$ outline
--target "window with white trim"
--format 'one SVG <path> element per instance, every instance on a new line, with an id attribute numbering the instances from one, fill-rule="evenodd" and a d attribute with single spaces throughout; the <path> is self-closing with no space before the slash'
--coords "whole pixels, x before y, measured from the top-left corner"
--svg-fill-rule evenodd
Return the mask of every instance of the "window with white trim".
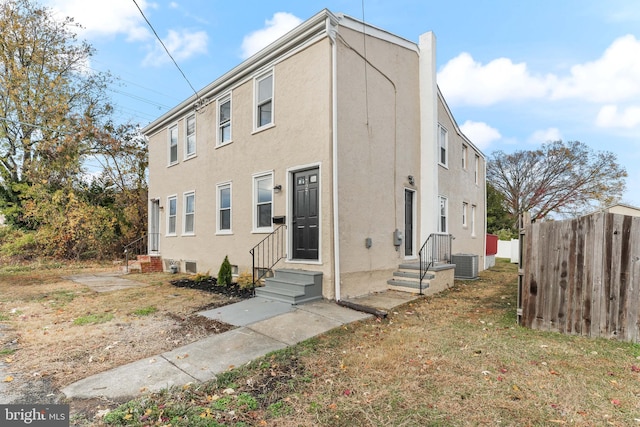
<path id="1" fill-rule="evenodd" d="M 462 147 L 462 169 L 465 170 L 467 169 L 467 163 L 468 149 L 467 145 L 463 144 Z"/>
<path id="2" fill-rule="evenodd" d="M 231 142 L 232 136 L 232 128 L 231 105 L 231 96 L 229 95 L 218 101 L 218 145 L 222 145 Z"/>
<path id="3" fill-rule="evenodd" d="M 447 225 L 447 213 L 448 209 L 447 204 L 447 198 L 440 195 L 439 200 L 439 215 L 438 228 L 438 232 L 447 233 L 448 228 Z"/>
<path id="4" fill-rule="evenodd" d="M 472 205 L 471 210 L 471 234 L 472 236 L 476 236 L 476 206 L 474 205 Z"/>
<path id="5" fill-rule="evenodd" d="M 479 176 L 480 158 L 477 154 L 475 155 L 474 164 L 475 184 L 479 184 Z"/>
<path id="6" fill-rule="evenodd" d="M 178 128 L 176 124 L 169 129 L 169 161 L 169 165 L 177 164 L 178 160 Z"/>
<path id="7" fill-rule="evenodd" d="M 231 233 L 232 227 L 232 187 L 230 182 L 217 185 L 217 233 Z"/>
<path id="8" fill-rule="evenodd" d="M 467 225 L 467 219 L 468 203 L 464 202 L 463 201 L 462 210 L 462 223 L 463 227 L 466 227 Z"/>
<path id="9" fill-rule="evenodd" d="M 438 162 L 445 167 L 448 166 L 448 134 L 447 130 L 443 126 L 439 125 L 438 136 L 438 145 L 439 149 L 438 158 Z"/>
<path id="10" fill-rule="evenodd" d="M 196 152 L 196 118 L 195 114 L 187 117 L 185 125 L 186 131 L 185 158 L 189 158 L 195 156 Z"/>
<path id="11" fill-rule="evenodd" d="M 271 231 L 272 225 L 272 212 L 273 190 L 273 173 L 256 176 L 254 178 L 254 230 L 259 231 Z"/>
<path id="12" fill-rule="evenodd" d="M 167 200 L 168 211 L 167 220 L 167 235 L 176 235 L 176 229 L 177 207 L 177 196 L 170 196 Z"/>
<path id="13" fill-rule="evenodd" d="M 195 228 L 195 192 L 189 192 L 184 194 L 184 213 L 183 230 L 183 234 L 188 235 L 194 234 Z"/>
<path id="14" fill-rule="evenodd" d="M 256 129 L 266 126 L 273 123 L 273 73 L 268 73 L 255 79 L 256 107 L 255 111 L 256 117 Z"/>

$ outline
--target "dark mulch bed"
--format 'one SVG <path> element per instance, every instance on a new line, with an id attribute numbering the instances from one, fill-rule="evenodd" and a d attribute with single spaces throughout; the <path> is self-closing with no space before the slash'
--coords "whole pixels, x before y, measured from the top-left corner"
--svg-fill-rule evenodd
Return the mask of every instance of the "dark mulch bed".
<path id="1" fill-rule="evenodd" d="M 196 280 L 188 278 L 184 278 L 173 280 L 170 283 L 175 286 L 205 291 L 226 296 L 230 298 L 245 299 L 252 298 L 254 295 L 254 291 L 249 287 L 241 288 L 236 282 L 229 285 L 218 285 L 216 279 L 212 277 L 209 278 Z"/>

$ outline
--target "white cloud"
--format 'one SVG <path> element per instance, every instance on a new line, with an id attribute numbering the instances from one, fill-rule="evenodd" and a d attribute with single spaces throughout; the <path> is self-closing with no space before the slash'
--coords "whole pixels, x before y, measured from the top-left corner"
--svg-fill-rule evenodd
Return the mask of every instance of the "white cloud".
<path id="1" fill-rule="evenodd" d="M 557 128 L 550 128 L 536 131 L 528 138 L 528 142 L 534 144 L 538 144 L 562 140 L 562 136 L 560 132 Z"/>
<path id="2" fill-rule="evenodd" d="M 455 105 L 470 105 L 485 106 L 499 103 L 526 99 L 575 100 L 597 103 L 615 103 L 640 97 L 640 41 L 634 35 L 626 35 L 613 41 L 599 59 L 572 66 L 568 75 L 560 76 L 552 74 L 536 75 L 529 70 L 526 63 L 513 63 L 509 58 L 498 58 L 485 64 L 475 61 L 469 53 L 462 53 L 445 64 L 438 74 L 438 83 L 450 104 Z"/>
<path id="3" fill-rule="evenodd" d="M 450 104 L 480 105 L 484 106 L 515 99 L 541 98 L 547 95 L 550 82 L 555 79 L 551 76 L 539 77 L 531 75 L 525 63 L 514 64 L 509 58 L 498 58 L 485 65 L 475 61 L 470 54 L 465 52 L 450 60 L 440 71 L 437 76 L 438 84 Z"/>
<path id="4" fill-rule="evenodd" d="M 82 0 L 47 0 L 46 4 L 52 8 L 54 12 L 62 18 L 68 16 L 84 27 L 81 33 L 84 37 L 101 36 L 111 36 L 119 34 L 125 34 L 128 40 L 144 40 L 152 37 L 140 13 L 131 0 L 92 1 Z M 144 11 L 157 6 L 146 0 L 137 0 L 140 7 Z"/>
<path id="5" fill-rule="evenodd" d="M 188 59 L 198 54 L 202 54 L 207 52 L 208 34 L 204 31 L 191 32 L 187 30 L 175 31 L 177 30 L 169 30 L 167 37 L 163 39 L 165 45 L 175 60 L 179 61 Z M 171 61 L 164 49 L 157 41 L 153 51 L 147 54 L 143 61 L 143 66 L 159 66 Z"/>
<path id="6" fill-rule="evenodd" d="M 640 126 L 640 106 L 630 106 L 622 111 L 618 111 L 618 105 L 605 105 L 600 110 L 597 116 L 596 123 L 597 126 L 605 128 L 622 128 L 631 129 Z"/>
<path id="7" fill-rule="evenodd" d="M 255 31 L 245 36 L 242 43 L 242 58 L 246 59 L 300 24 L 302 20 L 292 14 L 285 12 L 278 12 L 273 15 L 272 19 L 265 21 L 265 27 Z"/>
<path id="8" fill-rule="evenodd" d="M 468 120 L 460 126 L 461 131 L 480 149 L 485 149 L 494 141 L 498 140 L 502 137 L 499 131 L 483 122 L 476 122 Z"/>
<path id="9" fill-rule="evenodd" d="M 574 98 L 594 102 L 617 102 L 623 100 L 637 98 L 640 94 L 640 42 L 632 34 L 616 39 L 605 51 L 601 57 L 594 61 L 575 65 L 571 69 L 570 76 L 559 80 L 557 85 L 553 89 L 552 99 L 559 99 Z"/>

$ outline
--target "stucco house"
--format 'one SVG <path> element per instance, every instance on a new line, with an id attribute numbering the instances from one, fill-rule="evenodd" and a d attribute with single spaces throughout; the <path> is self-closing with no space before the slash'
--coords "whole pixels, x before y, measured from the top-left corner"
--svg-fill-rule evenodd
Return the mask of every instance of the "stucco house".
<path id="1" fill-rule="evenodd" d="M 386 289 L 391 279 L 410 275 L 398 273 L 400 265 L 416 263 L 422 246 L 433 233 L 449 243 L 434 251 L 445 261 L 453 253 L 476 254 L 484 267 L 485 205 L 485 155 L 460 131 L 436 84 L 435 35 L 424 33 L 417 44 L 350 17 L 323 10 L 277 40 L 143 128 L 149 142 L 149 253 L 162 259 L 165 272 L 172 267 L 187 272 L 210 272 L 214 277 L 226 255 L 237 273 L 276 271 L 261 293 L 306 281 L 312 290 L 292 302 L 319 297 L 337 300 Z M 285 288 L 279 294 L 294 294 Z"/>

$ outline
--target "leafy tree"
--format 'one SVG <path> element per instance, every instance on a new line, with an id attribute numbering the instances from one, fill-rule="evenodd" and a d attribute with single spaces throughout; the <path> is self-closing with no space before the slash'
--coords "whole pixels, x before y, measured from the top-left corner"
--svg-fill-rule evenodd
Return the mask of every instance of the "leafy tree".
<path id="1" fill-rule="evenodd" d="M 9 223 L 25 226 L 22 210 L 21 193 L 35 183 L 46 183 L 49 189 L 61 188 L 74 182 L 81 171 L 82 156 L 86 154 L 87 135 L 112 110 L 105 97 L 105 88 L 110 79 L 106 74 L 87 72 L 86 64 L 93 53 L 91 46 L 84 42 L 77 42 L 73 28 L 79 26 L 70 18 L 55 20 L 51 11 L 27 0 L 6 0 L 0 3 L 0 206 L 6 214 Z"/>
<path id="2" fill-rule="evenodd" d="M 501 151 L 494 152 L 489 159 L 487 167 L 487 177 L 492 186 L 504 196 L 507 209 L 514 219 L 525 212 L 530 212 L 532 220 L 542 219 L 552 214 L 567 216 L 583 213 L 599 205 L 604 206 L 611 205 L 619 200 L 624 190 L 627 173 L 623 167 L 618 164 L 616 156 L 609 152 L 594 152 L 584 143 L 577 141 L 568 142 L 556 141 L 545 144 L 538 150 L 521 150 L 508 155 Z"/>
<path id="3" fill-rule="evenodd" d="M 488 181 L 486 185 L 487 211 L 487 233 L 499 235 L 502 237 L 511 238 L 517 236 L 517 231 L 516 227 L 517 221 L 510 213 L 506 206 L 505 200 L 504 196 L 491 185 Z"/>

